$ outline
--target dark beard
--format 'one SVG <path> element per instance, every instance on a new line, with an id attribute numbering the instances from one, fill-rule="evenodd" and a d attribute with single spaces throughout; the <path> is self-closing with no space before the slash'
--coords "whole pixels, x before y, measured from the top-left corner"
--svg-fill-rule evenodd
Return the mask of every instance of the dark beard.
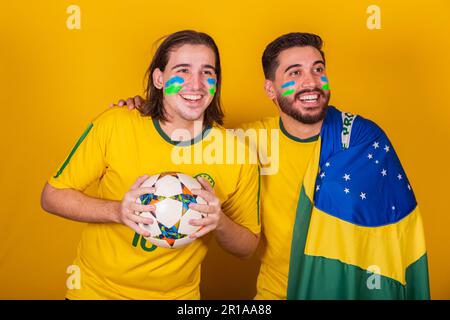
<path id="1" fill-rule="evenodd" d="M 325 118 L 328 107 L 328 103 L 330 98 L 330 94 L 326 95 L 323 90 L 318 88 L 311 90 L 303 90 L 297 93 L 291 102 L 287 97 L 284 97 L 277 93 L 277 100 L 281 110 L 288 115 L 298 121 L 304 124 L 313 124 L 317 123 L 321 121 Z M 305 93 L 308 92 L 318 92 L 324 96 L 326 100 L 323 106 L 321 106 L 321 112 L 315 115 L 306 115 L 301 113 L 301 111 L 293 107 L 293 104 L 301 94 Z"/>

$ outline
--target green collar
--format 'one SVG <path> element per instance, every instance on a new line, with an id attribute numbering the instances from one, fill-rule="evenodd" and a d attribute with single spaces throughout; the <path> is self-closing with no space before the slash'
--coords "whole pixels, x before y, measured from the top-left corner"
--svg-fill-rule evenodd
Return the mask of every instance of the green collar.
<path id="1" fill-rule="evenodd" d="M 301 139 L 290 134 L 285 128 L 280 117 L 279 120 L 279 125 L 282 132 L 286 137 L 297 142 L 303 142 L 301 143 L 317 141 L 320 135 L 320 134 L 304 139 Z"/>
<path id="2" fill-rule="evenodd" d="M 171 139 L 162 129 L 158 120 L 152 117 L 152 121 L 154 126 L 156 130 L 163 139 L 169 143 L 173 145 L 180 146 L 189 146 L 194 144 L 200 141 L 210 133 L 211 127 L 205 127 L 205 128 L 202 132 L 192 139 L 190 140 L 183 141 L 179 141 L 171 140 Z"/>

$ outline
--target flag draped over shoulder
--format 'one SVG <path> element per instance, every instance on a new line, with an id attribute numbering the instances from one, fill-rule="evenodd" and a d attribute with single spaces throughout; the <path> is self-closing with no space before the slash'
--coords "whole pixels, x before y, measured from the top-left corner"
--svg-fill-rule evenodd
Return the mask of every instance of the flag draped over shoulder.
<path id="1" fill-rule="evenodd" d="M 299 198 L 293 234 L 289 271 L 287 299 L 429 299 L 428 264 L 421 215 L 411 186 L 391 143 L 383 131 L 374 123 L 364 118 L 339 111 L 333 107 L 329 107 L 318 142 L 304 178 Z"/>

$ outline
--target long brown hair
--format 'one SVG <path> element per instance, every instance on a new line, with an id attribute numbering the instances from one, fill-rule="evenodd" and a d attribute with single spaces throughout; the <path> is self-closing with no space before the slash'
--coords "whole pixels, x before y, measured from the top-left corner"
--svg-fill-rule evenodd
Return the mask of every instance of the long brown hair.
<path id="1" fill-rule="evenodd" d="M 159 41 L 163 40 L 157 49 L 150 65 L 146 73 L 147 84 L 145 92 L 146 100 L 143 106 L 138 109 L 143 116 L 150 116 L 159 120 L 167 121 L 163 104 L 163 90 L 157 89 L 153 82 L 153 71 L 158 68 L 163 72 L 168 62 L 170 51 L 186 44 L 197 45 L 204 45 L 212 49 L 215 55 L 215 68 L 217 80 L 216 85 L 216 91 L 212 101 L 205 111 L 204 116 L 204 122 L 205 126 L 212 126 L 214 123 L 222 125 L 224 116 L 221 106 L 220 98 L 221 92 L 221 71 L 220 58 L 218 48 L 212 37 L 204 33 L 191 30 L 183 30 L 161 38 Z"/>

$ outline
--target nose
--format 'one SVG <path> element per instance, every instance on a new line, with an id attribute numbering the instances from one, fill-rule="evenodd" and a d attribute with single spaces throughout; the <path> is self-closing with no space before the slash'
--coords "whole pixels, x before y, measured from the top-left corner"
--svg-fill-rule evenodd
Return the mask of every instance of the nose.
<path id="1" fill-rule="evenodd" d="M 203 86 L 202 79 L 201 75 L 197 74 L 193 74 L 191 77 L 190 81 L 191 89 L 196 90 L 200 90 L 202 87 Z"/>
<path id="2" fill-rule="evenodd" d="M 313 89 L 316 85 L 314 76 L 311 73 L 307 72 L 306 72 L 302 80 L 301 87 L 305 89 Z"/>

